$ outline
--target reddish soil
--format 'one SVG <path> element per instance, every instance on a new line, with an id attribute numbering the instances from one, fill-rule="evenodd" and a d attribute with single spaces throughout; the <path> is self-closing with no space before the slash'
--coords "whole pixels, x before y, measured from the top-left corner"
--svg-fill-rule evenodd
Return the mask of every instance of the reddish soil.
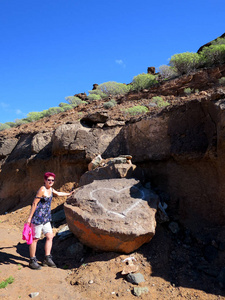
<path id="1" fill-rule="evenodd" d="M 165 225 L 158 225 L 155 236 L 150 243 L 143 245 L 137 252 L 127 255 L 110 252 L 98 253 L 86 248 L 81 262 L 65 257 L 66 248 L 77 240 L 74 236 L 62 241 L 55 235 L 52 253 L 57 264 L 57 269 L 45 267 L 38 271 L 32 270 L 28 267 L 29 257 L 28 245 L 22 239 L 22 228 L 30 210 L 28 206 L 17 211 L 0 216 L 0 282 L 10 276 L 14 277 L 14 282 L 5 288 L 0 290 L 0 299 L 30 299 L 29 295 L 34 292 L 39 292 L 37 299 L 109 299 L 119 299 L 130 300 L 137 297 L 133 293 L 135 285 L 126 280 L 126 276 L 121 274 L 125 264 L 121 261 L 130 256 L 135 257 L 140 273 L 145 277 L 145 282 L 140 283 L 139 287 L 147 287 L 149 292 L 137 298 L 141 299 L 167 299 L 208 299 L 212 300 L 225 299 L 225 293 L 219 285 L 213 274 L 209 275 L 201 271 L 198 267 L 205 264 L 200 245 L 190 236 L 183 232 L 178 235 L 172 234 Z M 37 257 L 41 263 L 43 258 L 44 238 L 38 242 Z M 59 204 L 54 201 L 53 207 Z M 54 228 L 55 233 L 60 229 Z M 186 240 L 184 245 L 184 235 Z"/>

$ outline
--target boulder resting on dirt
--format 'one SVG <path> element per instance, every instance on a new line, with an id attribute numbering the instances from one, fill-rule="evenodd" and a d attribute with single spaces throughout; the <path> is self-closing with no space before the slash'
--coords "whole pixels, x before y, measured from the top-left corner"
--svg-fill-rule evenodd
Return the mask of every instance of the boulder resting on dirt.
<path id="1" fill-rule="evenodd" d="M 95 180 L 94 182 L 78 188 L 74 192 L 64 205 L 64 208 L 67 222 L 70 229 L 79 240 L 84 244 L 97 250 L 129 253 L 137 249 L 142 245 L 150 241 L 155 233 L 156 222 L 155 217 L 158 201 L 158 196 L 149 189 L 144 188 L 138 180 L 134 179 L 119 178 L 115 179 Z"/>

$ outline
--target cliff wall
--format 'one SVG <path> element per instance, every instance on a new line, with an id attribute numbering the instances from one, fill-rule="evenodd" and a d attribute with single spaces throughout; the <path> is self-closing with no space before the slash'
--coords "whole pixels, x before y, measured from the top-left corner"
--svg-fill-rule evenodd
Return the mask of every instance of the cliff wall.
<path id="1" fill-rule="evenodd" d="M 60 125 L 55 128 L 38 131 L 22 132 L 13 136 L 1 136 L 0 145 L 1 170 L 0 177 L 0 213 L 16 209 L 31 203 L 38 187 L 41 185 L 44 172 L 51 171 L 56 174 L 55 188 L 68 190 L 77 185 L 82 174 L 87 171 L 87 165 L 95 155 L 101 154 L 103 158 L 114 157 L 124 154 L 132 154 L 132 161 L 139 167 L 138 178 L 144 183 L 150 181 L 152 186 L 164 202 L 168 203 L 168 213 L 176 219 L 190 227 L 200 228 L 220 226 L 225 226 L 225 124 L 225 87 L 216 87 L 203 94 L 199 94 L 159 111 L 125 122 L 117 121 L 110 125 L 107 118 L 98 121 L 90 122 L 75 121 Z"/>

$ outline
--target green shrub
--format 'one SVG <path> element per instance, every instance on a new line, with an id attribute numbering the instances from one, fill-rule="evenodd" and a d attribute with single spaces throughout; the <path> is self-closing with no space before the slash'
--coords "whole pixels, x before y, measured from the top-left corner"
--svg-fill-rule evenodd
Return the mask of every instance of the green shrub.
<path id="1" fill-rule="evenodd" d="M 73 106 L 71 105 L 67 104 L 65 105 L 62 107 L 60 107 L 64 110 L 62 111 L 65 111 L 73 109 Z"/>
<path id="2" fill-rule="evenodd" d="M 5 288 L 8 284 L 12 284 L 14 282 L 14 278 L 12 276 L 8 277 L 5 281 L 4 279 L 0 284 L 0 289 Z"/>
<path id="3" fill-rule="evenodd" d="M 5 124 L 12 128 L 13 127 L 17 126 L 16 125 L 15 122 L 6 122 Z"/>
<path id="4" fill-rule="evenodd" d="M 113 81 L 108 81 L 110 82 L 101 83 L 103 84 L 98 85 L 97 89 L 94 91 L 100 91 L 104 94 L 108 96 L 122 95 L 128 93 L 128 92 L 130 89 L 131 88 L 127 85 L 122 83 L 118 83 Z"/>
<path id="5" fill-rule="evenodd" d="M 63 111 L 67 111 L 68 110 L 73 109 L 73 106 L 67 103 L 61 102 L 59 105 L 60 109 L 61 107 Z"/>
<path id="6" fill-rule="evenodd" d="M 190 88 L 186 88 L 185 87 L 184 92 L 186 95 L 190 95 L 193 91 L 194 90 Z"/>
<path id="7" fill-rule="evenodd" d="M 44 111 L 42 111 L 42 116 L 45 117 L 51 116 L 55 114 L 57 114 L 64 111 L 65 110 L 61 107 L 52 107 Z"/>
<path id="8" fill-rule="evenodd" d="M 201 52 L 200 55 L 202 63 L 202 65 L 208 67 L 225 63 L 225 44 L 218 44 L 216 45 L 212 45 L 208 47 L 204 47 Z"/>
<path id="9" fill-rule="evenodd" d="M 43 113 L 41 112 L 31 112 L 29 113 L 28 113 L 26 118 L 22 120 L 24 120 L 30 122 L 36 121 L 42 118 L 43 118 Z"/>
<path id="10" fill-rule="evenodd" d="M 75 96 L 67 96 L 69 97 L 65 97 L 66 100 L 70 105 L 77 106 L 82 103 L 82 101 L 79 97 Z"/>
<path id="11" fill-rule="evenodd" d="M 20 125 L 28 123 L 28 121 L 23 119 L 16 119 L 15 122 L 16 126 L 20 126 Z"/>
<path id="12" fill-rule="evenodd" d="M 92 101 L 93 100 L 98 100 L 102 99 L 107 98 L 107 95 L 100 90 L 101 89 L 97 89 L 88 91 L 89 92 L 88 99 L 88 100 Z M 97 97 L 95 96 L 93 95 L 97 95 Z"/>
<path id="13" fill-rule="evenodd" d="M 219 84 L 224 85 L 225 85 L 225 77 L 221 77 L 219 80 Z"/>
<path id="14" fill-rule="evenodd" d="M 212 44 L 210 45 L 216 45 L 225 44 L 225 38 L 218 38 L 210 43 Z"/>
<path id="15" fill-rule="evenodd" d="M 97 100 L 101 100 L 102 99 L 100 94 L 96 94 L 92 93 L 87 96 L 88 100 L 92 101 Z"/>
<path id="16" fill-rule="evenodd" d="M 125 112 L 130 114 L 134 116 L 139 114 L 143 114 L 147 112 L 148 112 L 148 108 L 146 106 L 136 105 L 138 106 L 134 106 L 129 108 L 125 110 Z"/>
<path id="17" fill-rule="evenodd" d="M 109 101 L 104 103 L 103 106 L 105 109 L 108 109 L 113 107 L 118 103 L 113 99 Z"/>
<path id="18" fill-rule="evenodd" d="M 163 98 L 159 96 L 156 96 L 152 98 L 151 101 L 151 102 L 155 103 L 158 107 L 165 107 L 169 105 L 169 102 L 163 100 Z"/>
<path id="19" fill-rule="evenodd" d="M 147 89 L 159 82 L 156 79 L 155 75 L 143 73 L 136 76 L 134 76 L 131 86 L 131 89 L 135 91 L 139 91 L 145 89 Z"/>
<path id="20" fill-rule="evenodd" d="M 88 104 L 88 102 L 84 100 L 83 101 L 82 99 L 81 104 Z"/>
<path id="21" fill-rule="evenodd" d="M 4 123 L 0 123 L 0 131 L 7 129 L 11 128 L 10 127 L 10 126 Z"/>
<path id="22" fill-rule="evenodd" d="M 173 78 L 179 75 L 177 74 L 176 70 L 172 67 L 167 65 L 161 65 L 159 68 L 159 74 L 160 74 L 162 79 L 168 79 Z"/>
<path id="23" fill-rule="evenodd" d="M 70 105 L 68 103 L 62 102 L 61 103 L 60 102 L 58 106 L 63 108 L 65 106 Z"/>
<path id="24" fill-rule="evenodd" d="M 175 68 L 176 72 L 180 75 L 184 74 L 188 74 L 193 71 L 200 67 L 201 63 L 201 56 L 197 53 L 190 52 L 186 52 L 184 53 L 176 54 L 172 56 L 169 63 L 171 67 Z"/>

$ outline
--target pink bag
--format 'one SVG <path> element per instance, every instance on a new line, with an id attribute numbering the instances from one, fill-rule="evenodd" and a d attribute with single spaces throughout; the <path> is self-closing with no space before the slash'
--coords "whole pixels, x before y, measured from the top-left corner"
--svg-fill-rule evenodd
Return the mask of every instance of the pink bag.
<path id="1" fill-rule="evenodd" d="M 24 226 L 24 227 L 22 235 L 22 238 L 24 241 L 25 239 L 28 245 L 32 244 L 33 240 L 32 228 L 27 224 L 29 223 L 25 223 Z"/>

